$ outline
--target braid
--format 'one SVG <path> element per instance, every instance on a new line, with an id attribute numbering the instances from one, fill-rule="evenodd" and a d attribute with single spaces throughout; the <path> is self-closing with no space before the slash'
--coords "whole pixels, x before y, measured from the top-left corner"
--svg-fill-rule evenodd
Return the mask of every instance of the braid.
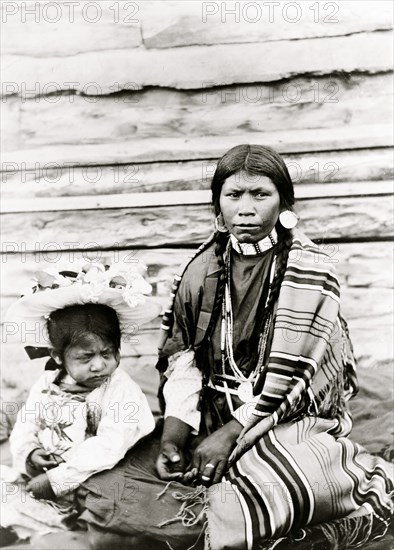
<path id="1" fill-rule="evenodd" d="M 217 320 L 220 315 L 225 288 L 225 274 L 224 253 L 227 245 L 228 239 L 228 233 L 216 232 L 215 237 L 216 243 L 215 250 L 215 254 L 218 259 L 218 265 L 220 270 L 218 278 L 218 285 L 216 293 L 210 321 L 209 326 L 207 332 L 207 336 L 210 336 Z"/>
<path id="2" fill-rule="evenodd" d="M 225 265 L 223 256 L 228 242 L 228 233 L 216 232 L 213 239 L 216 241 L 214 252 L 217 257 L 219 269 L 218 282 L 216 292 L 209 323 L 204 338 L 204 345 L 199 346 L 195 351 L 196 362 L 200 367 L 205 366 L 205 368 L 202 368 L 203 374 L 203 391 L 201 395 L 201 399 L 204 400 L 204 394 L 211 374 L 210 372 L 211 368 L 209 368 L 210 362 L 208 358 L 209 354 L 209 341 L 217 321 L 220 316 L 225 289 Z"/>
<path id="3" fill-rule="evenodd" d="M 287 265 L 289 253 L 293 239 L 292 233 L 288 230 L 279 225 L 278 230 L 278 246 L 276 254 L 277 255 L 276 262 L 276 270 L 271 289 L 266 311 L 267 311 L 267 315 L 272 312 L 275 302 L 277 301 Z"/>
<path id="4" fill-rule="evenodd" d="M 215 239 L 215 234 L 213 233 L 197 250 L 193 256 L 180 269 L 180 273 L 175 276 L 172 286 L 170 302 L 165 310 L 163 314 L 159 337 L 158 348 L 160 356 L 163 349 L 168 338 L 172 336 L 172 330 L 174 322 L 174 313 L 175 299 L 184 273 L 191 262 L 199 255 L 205 252 L 214 241 Z M 157 366 L 158 370 L 162 369 L 163 371 L 167 368 L 165 354 L 163 357 L 163 366 Z"/>

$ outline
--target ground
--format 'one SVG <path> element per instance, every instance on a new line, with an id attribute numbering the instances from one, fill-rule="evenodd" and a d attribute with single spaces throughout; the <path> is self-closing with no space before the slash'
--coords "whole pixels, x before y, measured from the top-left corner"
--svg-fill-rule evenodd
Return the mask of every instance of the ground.
<path id="1" fill-rule="evenodd" d="M 351 401 L 351 409 L 353 414 L 354 424 L 352 439 L 366 447 L 370 452 L 382 455 L 388 460 L 394 460 L 394 443 L 393 434 L 394 418 L 392 406 L 393 400 L 393 370 L 389 361 L 373 362 L 368 358 L 360 358 L 359 363 L 359 374 L 360 390 L 358 396 Z M 68 532 L 63 534 L 54 534 L 40 540 L 40 545 L 33 540 L 32 544 L 14 545 L 10 547 L 14 550 L 38 550 L 38 548 L 45 550 L 87 550 L 89 546 L 85 536 L 81 534 Z M 384 538 L 364 546 L 364 550 L 394 550 L 394 534 L 392 529 Z M 1 463 L 10 464 L 11 460 L 8 440 L 3 439 L 0 448 Z M 144 390 L 148 388 L 148 393 L 152 396 L 155 390 L 149 387 L 151 376 L 148 368 L 145 375 L 146 380 L 140 379 L 142 373 L 139 373 L 138 380 Z M 18 394 L 17 388 L 11 388 L 8 394 L 15 402 L 23 399 L 23 393 Z M 5 439 L 7 428 L 3 421 L 2 435 Z M 121 550 L 118 548 L 111 548 L 107 550 Z M 3 403 L 7 401 L 3 395 Z M 8 420 L 12 422 L 12 415 Z M 129 373 L 133 375 L 132 368 Z M 4 537 L 2 545 L 6 542 Z M 151 548 L 147 550 L 155 550 Z"/>

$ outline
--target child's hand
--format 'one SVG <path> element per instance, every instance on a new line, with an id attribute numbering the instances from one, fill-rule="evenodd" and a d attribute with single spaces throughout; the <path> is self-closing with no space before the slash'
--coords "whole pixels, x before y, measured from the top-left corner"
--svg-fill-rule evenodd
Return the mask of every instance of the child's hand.
<path id="1" fill-rule="evenodd" d="M 31 453 L 28 458 L 28 464 L 33 467 L 36 472 L 44 472 L 55 467 L 62 461 L 61 457 L 57 457 L 56 455 L 50 455 L 47 451 L 38 448 Z"/>
<path id="2" fill-rule="evenodd" d="M 56 496 L 53 490 L 48 477 L 45 473 L 41 474 L 29 481 L 26 487 L 27 491 L 32 492 L 34 497 L 38 499 L 55 500 Z"/>

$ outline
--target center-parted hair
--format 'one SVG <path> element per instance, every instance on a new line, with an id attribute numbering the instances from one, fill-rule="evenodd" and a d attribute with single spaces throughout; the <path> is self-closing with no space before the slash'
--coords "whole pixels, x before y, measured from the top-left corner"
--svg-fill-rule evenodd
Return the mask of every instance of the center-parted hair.
<path id="1" fill-rule="evenodd" d="M 106 305 L 89 303 L 84 305 L 73 305 L 57 310 L 50 314 L 47 324 L 47 328 L 50 341 L 54 349 L 59 355 L 63 359 L 65 351 L 71 346 L 84 345 L 88 335 L 92 333 L 101 338 L 103 341 L 112 345 L 117 352 L 120 348 L 121 332 L 118 317 L 114 309 Z"/>
<path id="2" fill-rule="evenodd" d="M 216 216 L 220 214 L 220 199 L 221 191 L 226 179 L 243 171 L 253 176 L 261 176 L 268 177 L 276 187 L 279 193 L 281 210 L 291 210 L 294 204 L 294 190 L 293 183 L 283 158 L 274 150 L 267 146 L 243 144 L 232 148 L 219 159 L 211 184 L 212 204 Z M 283 227 L 278 220 L 276 227 L 278 238 L 278 242 L 276 246 L 276 270 L 263 322 L 268 318 L 278 297 L 286 268 L 290 248 L 293 240 L 291 232 Z M 224 293 L 225 281 L 223 256 L 228 239 L 228 233 L 217 232 L 215 236 L 216 241 L 215 254 L 217 255 L 220 268 L 219 285 L 212 314 L 212 325 L 219 316 Z"/>
<path id="3" fill-rule="evenodd" d="M 281 156 L 275 151 L 269 147 L 258 145 L 249 145 L 245 144 L 234 147 L 222 156 L 218 162 L 211 184 L 212 198 L 213 207 L 217 216 L 220 212 L 220 198 L 221 190 L 226 179 L 239 172 L 244 171 L 253 176 L 262 176 L 270 178 L 278 190 L 280 197 L 282 210 L 291 209 L 294 203 L 294 190 L 292 181 L 286 165 Z"/>

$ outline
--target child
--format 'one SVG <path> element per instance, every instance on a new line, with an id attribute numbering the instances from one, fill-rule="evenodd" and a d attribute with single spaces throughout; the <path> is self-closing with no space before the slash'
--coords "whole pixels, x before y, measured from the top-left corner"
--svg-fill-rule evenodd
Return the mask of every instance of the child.
<path id="1" fill-rule="evenodd" d="M 45 371 L 31 389 L 25 406 L 20 410 L 10 439 L 13 467 L 17 472 L 29 478 L 26 488 L 36 498 L 71 502 L 76 488 L 91 475 L 113 467 L 136 442 L 153 430 L 154 420 L 146 399 L 138 385 L 123 371 L 118 369 L 121 333 L 135 332 L 137 327 L 158 315 L 160 307 L 144 294 L 151 288 L 138 273 L 119 273 L 99 265 L 87 265 L 81 273 L 65 272 L 61 274 L 40 273 L 33 293 L 20 299 L 10 310 L 9 318 L 32 326 L 37 324 L 49 345 L 49 351 L 56 369 Z"/>

